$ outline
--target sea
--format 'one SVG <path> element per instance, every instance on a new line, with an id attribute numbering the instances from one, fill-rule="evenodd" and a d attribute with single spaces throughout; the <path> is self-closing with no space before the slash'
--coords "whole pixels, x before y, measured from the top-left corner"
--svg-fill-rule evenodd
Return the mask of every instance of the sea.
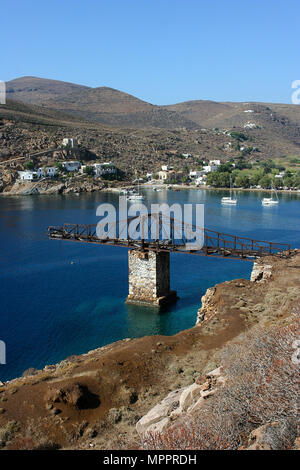
<path id="1" fill-rule="evenodd" d="M 128 293 L 128 253 L 126 248 L 47 239 L 47 227 L 67 223 L 97 223 L 99 219 L 96 214 L 97 207 L 103 203 L 113 203 L 117 208 L 119 195 L 112 192 L 98 192 L 89 194 L 69 195 L 0 196 L 0 340 L 6 344 L 6 364 L 0 364 L 0 381 L 6 381 L 19 376 L 28 368 L 40 369 L 46 365 L 56 363 L 72 355 L 78 355 L 122 339 L 154 335 L 171 335 L 195 325 L 197 312 L 206 289 L 218 283 L 238 278 L 250 278 L 253 262 L 195 256 L 184 254 L 171 254 L 171 288 L 177 291 L 180 300 L 160 312 L 157 308 L 128 305 L 124 302 Z M 261 199 L 268 196 L 267 192 L 249 191 L 237 191 L 238 206 L 225 206 L 221 204 L 221 197 L 229 195 L 227 191 L 192 189 L 173 191 L 165 189 L 157 193 L 151 189 L 142 189 L 146 204 L 159 203 L 204 204 L 205 228 L 230 234 L 275 242 L 290 243 L 292 247 L 300 247 L 300 193 L 279 194 L 279 204 L 274 206 L 262 206 Z"/>

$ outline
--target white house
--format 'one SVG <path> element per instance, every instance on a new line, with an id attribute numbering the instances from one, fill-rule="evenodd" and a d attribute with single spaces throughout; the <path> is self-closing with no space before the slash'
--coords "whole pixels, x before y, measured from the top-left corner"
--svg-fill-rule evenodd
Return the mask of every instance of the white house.
<path id="1" fill-rule="evenodd" d="M 62 145 L 65 147 L 76 148 L 78 147 L 78 143 L 77 139 L 73 138 L 64 138 L 62 142 Z"/>
<path id="2" fill-rule="evenodd" d="M 172 167 L 168 165 L 162 165 L 161 170 L 164 171 L 168 171 L 172 169 Z"/>
<path id="3" fill-rule="evenodd" d="M 247 128 L 252 129 L 256 127 L 256 124 L 254 123 L 252 123 L 249 121 L 243 126 L 246 130 Z"/>
<path id="4" fill-rule="evenodd" d="M 84 173 L 86 168 L 87 167 L 91 167 L 93 170 L 95 176 L 100 177 L 105 175 L 114 174 L 117 172 L 117 169 L 113 162 L 106 162 L 102 163 L 96 163 L 89 165 L 82 165 L 80 169 L 80 173 Z"/>
<path id="5" fill-rule="evenodd" d="M 57 168 L 53 167 L 47 167 L 45 168 L 41 167 L 36 170 L 36 171 L 38 178 L 45 177 L 54 177 L 57 173 Z"/>
<path id="6" fill-rule="evenodd" d="M 75 172 L 79 170 L 81 166 L 81 163 L 78 161 L 64 161 L 66 162 L 62 162 L 62 166 L 69 172 Z"/>
<path id="7" fill-rule="evenodd" d="M 181 157 L 188 158 L 192 157 L 192 154 L 188 153 L 187 153 L 180 154 L 183 156 Z"/>
<path id="8" fill-rule="evenodd" d="M 167 170 L 169 171 L 163 170 L 162 170 L 158 172 L 159 180 L 165 181 L 169 179 L 169 177 L 175 175 L 176 173 L 173 169 L 171 170 Z"/>
<path id="9" fill-rule="evenodd" d="M 100 176 L 106 175 L 110 175 L 115 174 L 117 170 L 113 162 L 106 162 L 102 163 L 96 163 L 92 165 L 94 169 L 95 176 L 102 177 Z"/>
<path id="10" fill-rule="evenodd" d="M 209 164 L 212 166 L 219 166 L 221 165 L 221 161 L 219 160 L 210 160 Z"/>
<path id="11" fill-rule="evenodd" d="M 34 180 L 38 178 L 37 172 L 35 171 L 29 170 L 26 170 L 22 171 L 18 171 L 19 179 L 23 180 L 30 181 Z"/>
<path id="12" fill-rule="evenodd" d="M 47 167 L 45 168 L 41 167 L 36 170 L 30 170 L 18 171 L 19 177 L 19 179 L 24 180 L 30 181 L 44 177 L 54 177 L 58 170 L 54 167 Z"/>
<path id="13" fill-rule="evenodd" d="M 207 166 L 203 166 L 203 170 L 205 173 L 209 173 L 212 172 L 217 171 L 218 166 L 216 165 L 205 165 Z"/>
<path id="14" fill-rule="evenodd" d="M 206 181 L 207 175 L 202 175 L 204 176 L 198 176 L 200 177 L 196 178 L 195 182 L 196 186 L 205 185 L 206 185 Z"/>
<path id="15" fill-rule="evenodd" d="M 49 177 L 54 177 L 57 173 L 57 168 L 55 167 L 46 167 L 46 175 Z"/>
<path id="16" fill-rule="evenodd" d="M 191 170 L 189 174 L 190 178 L 197 178 L 202 176 L 203 175 L 203 171 L 194 170 L 196 171 Z"/>

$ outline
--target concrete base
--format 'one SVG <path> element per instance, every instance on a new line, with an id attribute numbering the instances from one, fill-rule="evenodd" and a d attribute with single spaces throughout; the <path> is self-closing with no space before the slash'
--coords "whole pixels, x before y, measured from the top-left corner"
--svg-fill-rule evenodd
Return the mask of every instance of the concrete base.
<path id="1" fill-rule="evenodd" d="M 131 304 L 149 306 L 160 307 L 164 306 L 169 305 L 177 301 L 178 297 L 176 291 L 170 291 L 167 295 L 159 297 L 155 299 L 143 300 L 134 297 L 129 295 L 126 300 L 126 304 Z"/>

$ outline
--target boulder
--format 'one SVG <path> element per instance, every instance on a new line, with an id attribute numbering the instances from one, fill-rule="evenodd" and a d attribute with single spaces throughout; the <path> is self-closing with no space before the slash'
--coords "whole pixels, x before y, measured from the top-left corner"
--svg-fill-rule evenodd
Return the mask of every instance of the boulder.
<path id="1" fill-rule="evenodd" d="M 156 432 L 164 430 L 167 427 L 176 419 L 182 415 L 191 413 L 201 408 L 206 400 L 215 393 L 218 386 L 223 386 L 226 380 L 226 379 L 222 374 L 222 368 L 218 367 L 204 376 L 196 377 L 196 382 L 184 388 L 173 391 L 136 423 L 136 430 L 140 435 L 149 432 Z"/>
<path id="2" fill-rule="evenodd" d="M 91 393 L 87 387 L 78 383 L 74 383 L 69 385 L 65 387 L 51 387 L 48 391 L 45 398 L 48 404 L 55 404 L 60 403 L 80 409 L 96 408 L 100 403 L 98 396 Z"/>
<path id="3" fill-rule="evenodd" d="M 206 392 L 202 392 L 202 386 L 199 385 L 195 383 L 193 383 L 193 384 L 185 388 L 182 393 L 180 397 L 179 403 L 179 407 L 172 413 L 173 416 L 179 414 L 180 414 L 188 410 L 188 408 L 194 404 L 201 397 L 201 393 L 205 393 Z"/>
<path id="4" fill-rule="evenodd" d="M 251 282 L 263 282 L 270 278 L 272 274 L 272 265 L 266 265 L 255 262 L 252 269 L 251 278 L 250 277 Z"/>
<path id="5" fill-rule="evenodd" d="M 171 413 L 179 407 L 179 401 L 182 393 L 184 389 L 178 389 L 172 392 L 153 408 L 144 416 L 137 422 L 136 427 L 137 432 L 140 434 L 160 429 L 168 424 Z"/>

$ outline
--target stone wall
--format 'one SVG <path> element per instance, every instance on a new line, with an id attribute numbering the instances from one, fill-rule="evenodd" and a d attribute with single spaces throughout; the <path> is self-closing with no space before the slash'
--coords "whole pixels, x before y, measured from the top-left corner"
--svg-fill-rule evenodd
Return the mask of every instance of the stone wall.
<path id="1" fill-rule="evenodd" d="M 170 252 L 155 252 L 151 251 L 147 252 L 135 250 L 130 250 L 128 253 L 129 265 L 129 294 L 127 298 L 127 302 L 132 303 L 144 303 L 156 305 L 160 305 L 167 301 L 171 301 L 172 298 L 176 297 L 176 292 L 170 292 Z"/>

